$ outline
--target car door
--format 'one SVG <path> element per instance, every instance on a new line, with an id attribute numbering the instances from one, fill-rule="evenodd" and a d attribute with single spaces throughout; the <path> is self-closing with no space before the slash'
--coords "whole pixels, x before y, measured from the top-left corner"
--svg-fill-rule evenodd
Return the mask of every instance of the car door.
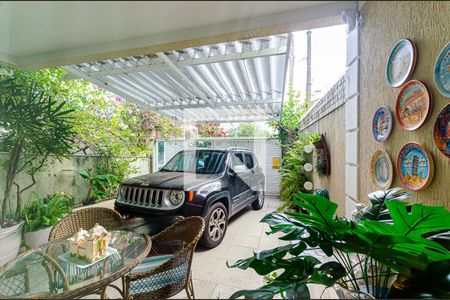
<path id="1" fill-rule="evenodd" d="M 245 193 L 248 189 L 246 185 L 245 181 L 248 176 L 246 169 L 244 161 L 244 156 L 242 152 L 234 152 L 230 154 L 230 164 L 229 177 L 230 183 L 229 188 L 233 203 L 233 210 L 237 209 L 243 205 L 243 201 L 246 201 Z"/>
<path id="2" fill-rule="evenodd" d="M 256 162 L 254 156 L 249 151 L 248 153 L 244 153 L 244 162 L 246 166 L 249 171 L 247 178 L 245 180 L 247 189 L 246 190 L 245 196 L 246 200 L 250 201 L 254 201 L 255 195 L 254 190 L 256 192 L 259 181 L 258 177 L 256 173 Z"/>

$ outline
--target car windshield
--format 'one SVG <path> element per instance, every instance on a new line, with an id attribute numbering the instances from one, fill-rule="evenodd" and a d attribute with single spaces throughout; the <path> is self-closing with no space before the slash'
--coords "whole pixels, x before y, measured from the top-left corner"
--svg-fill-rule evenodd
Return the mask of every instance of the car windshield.
<path id="1" fill-rule="evenodd" d="M 185 172 L 203 174 L 215 174 L 220 173 L 224 170 L 225 160 L 225 153 L 220 151 L 202 150 L 195 151 L 183 151 L 176 154 L 160 171 L 177 172 Z"/>

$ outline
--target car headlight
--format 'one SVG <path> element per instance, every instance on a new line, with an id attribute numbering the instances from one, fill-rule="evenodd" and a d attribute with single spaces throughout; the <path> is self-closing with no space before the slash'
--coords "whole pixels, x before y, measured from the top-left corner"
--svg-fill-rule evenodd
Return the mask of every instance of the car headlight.
<path id="1" fill-rule="evenodd" d="M 184 198 L 184 191 L 174 190 L 170 192 L 169 199 L 172 204 L 176 206 L 183 202 Z"/>

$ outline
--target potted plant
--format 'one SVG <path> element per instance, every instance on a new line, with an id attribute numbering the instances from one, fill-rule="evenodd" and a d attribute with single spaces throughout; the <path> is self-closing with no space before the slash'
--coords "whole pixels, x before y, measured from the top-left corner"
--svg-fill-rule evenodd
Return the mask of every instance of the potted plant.
<path id="1" fill-rule="evenodd" d="M 231 266 L 243 269 L 252 268 L 260 275 L 264 276 L 280 269 L 285 270 L 269 283 L 255 290 L 245 290 L 236 292 L 231 298 L 243 297 L 250 298 L 280 296 L 284 298 L 309 298 L 308 283 L 315 283 L 331 287 L 337 285 L 359 297 L 364 294 L 376 298 L 384 298 L 388 296 L 388 291 L 397 275 L 409 278 L 412 270 L 426 271 L 430 264 L 439 264 L 450 260 L 450 252 L 442 245 L 430 237 L 450 230 L 450 214 L 445 208 L 419 204 L 409 205 L 403 201 L 408 195 L 399 189 L 385 191 L 378 191 L 372 206 L 361 213 L 358 221 L 352 221 L 335 215 L 337 205 L 328 199 L 321 196 L 301 193 L 294 196 L 292 201 L 308 213 L 288 213 L 273 212 L 261 219 L 271 227 L 269 234 L 280 232 L 285 234 L 280 240 L 291 241 L 288 245 L 256 253 L 252 257 L 240 260 Z M 309 255 L 305 255 L 304 251 L 311 248 L 323 252 L 331 260 L 324 263 Z"/>
<path id="2" fill-rule="evenodd" d="M 74 199 L 68 197 L 62 193 L 57 193 L 52 196 L 44 198 L 41 198 L 35 195 L 35 200 L 30 203 L 22 212 L 22 217 L 25 223 L 24 230 L 24 238 L 25 244 L 33 248 L 37 248 L 48 241 L 49 234 L 52 228 L 61 218 L 70 213 L 74 203 Z"/>
<path id="3" fill-rule="evenodd" d="M 48 161 L 49 154 L 60 160 L 70 154 L 73 134 L 73 122 L 70 116 L 71 110 L 66 109 L 65 101 L 59 99 L 57 91 L 37 80 L 34 73 L 25 73 L 11 69 L 1 69 L 0 74 L 0 151 L 9 153 L 9 157 L 6 163 L 6 177 L 4 190 L 0 196 L 0 266 L 18 255 L 20 244 L 22 223 L 18 217 L 22 206 L 22 194 L 36 184 L 35 174 L 43 169 Z M 17 180 L 18 174 L 27 174 L 30 179 L 29 183 Z"/>

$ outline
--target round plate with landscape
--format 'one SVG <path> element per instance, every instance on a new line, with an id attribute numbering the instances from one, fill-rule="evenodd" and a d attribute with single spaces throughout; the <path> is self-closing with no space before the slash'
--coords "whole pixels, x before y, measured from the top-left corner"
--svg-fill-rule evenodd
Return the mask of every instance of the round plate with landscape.
<path id="1" fill-rule="evenodd" d="M 450 158 L 450 103 L 449 103 L 443 107 L 443 108 L 440 112 L 436 120 L 434 130 L 434 140 L 441 153 L 448 158 Z"/>
<path id="2" fill-rule="evenodd" d="M 407 39 L 400 39 L 393 48 L 388 59 L 386 71 L 387 80 L 388 84 L 392 87 L 400 87 L 410 77 L 414 70 L 415 65 L 417 56 L 415 44 L 411 40 Z"/>
<path id="3" fill-rule="evenodd" d="M 432 181 L 434 169 L 433 160 L 430 154 L 421 144 L 414 142 L 409 142 L 403 146 L 398 155 L 397 160 L 397 172 L 400 178 L 400 179 L 407 188 L 413 191 L 421 190 L 427 187 Z"/>
<path id="4" fill-rule="evenodd" d="M 387 189 L 391 186 L 393 178 L 393 168 L 392 163 L 389 156 L 386 151 L 379 149 L 372 155 L 371 164 L 371 174 L 372 182 L 377 186 L 383 189 Z"/>
<path id="5" fill-rule="evenodd" d="M 415 130 L 422 126 L 426 120 L 431 109 L 431 96 L 426 86 L 423 82 L 416 80 L 411 80 L 402 87 L 397 97 L 396 104 L 396 116 L 400 126 L 407 130 Z"/>
<path id="6" fill-rule="evenodd" d="M 442 50 L 439 55 L 436 61 L 434 71 L 434 80 L 437 88 L 440 93 L 447 97 L 450 97 L 450 41 Z"/>
<path id="7" fill-rule="evenodd" d="M 372 129 L 373 135 L 376 141 L 380 142 L 384 142 L 389 136 L 392 130 L 393 122 L 391 113 L 388 107 L 384 106 L 380 106 L 376 111 L 374 115 L 372 125 Z"/>

